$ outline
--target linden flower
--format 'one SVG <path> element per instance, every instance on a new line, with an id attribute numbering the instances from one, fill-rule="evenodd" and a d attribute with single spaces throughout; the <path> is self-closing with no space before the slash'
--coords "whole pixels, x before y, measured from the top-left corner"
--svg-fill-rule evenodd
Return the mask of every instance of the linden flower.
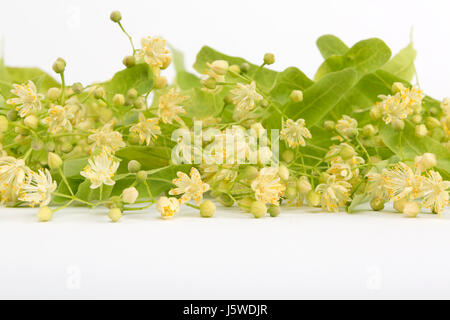
<path id="1" fill-rule="evenodd" d="M 112 178 L 117 170 L 119 166 L 119 162 L 113 160 L 111 156 L 104 151 L 99 155 L 94 157 L 94 159 L 89 159 L 88 164 L 80 174 L 84 177 L 90 180 L 91 184 L 90 188 L 95 189 L 99 187 L 103 184 L 108 185 L 113 185 L 116 183 Z"/>
<path id="2" fill-rule="evenodd" d="M 256 90 L 256 84 L 254 80 L 250 84 L 246 84 L 238 83 L 236 88 L 230 91 L 233 96 L 232 100 L 238 110 L 243 111 L 250 111 L 254 109 L 256 104 L 255 102 L 261 101 L 264 98 Z"/>
<path id="3" fill-rule="evenodd" d="M 25 117 L 29 114 L 37 112 L 41 109 L 41 101 L 44 97 L 44 95 L 38 93 L 35 84 L 30 80 L 25 84 L 21 85 L 13 84 L 13 90 L 10 92 L 19 97 L 13 98 L 7 100 L 7 103 L 15 106 L 21 117 Z"/>
<path id="4" fill-rule="evenodd" d="M 143 58 L 145 62 L 151 66 L 151 67 L 162 68 L 166 67 L 169 64 L 170 60 L 169 52 L 166 48 L 166 41 L 158 37 L 149 37 L 145 38 L 142 38 L 141 43 L 142 49 L 137 52 L 137 58 Z"/>
<path id="5" fill-rule="evenodd" d="M 180 206 L 179 202 L 176 198 L 170 197 L 172 198 L 164 197 L 160 197 L 157 203 L 157 210 L 161 213 L 161 217 L 164 219 L 172 217 L 179 211 Z"/>
<path id="6" fill-rule="evenodd" d="M 49 116 L 42 121 L 48 125 L 49 125 L 49 132 L 55 133 L 64 129 L 68 131 L 72 131 L 72 123 L 69 121 L 75 117 L 68 107 L 64 107 L 57 105 L 52 105 L 49 110 Z"/>
<path id="7" fill-rule="evenodd" d="M 109 153 L 113 154 L 117 150 L 127 145 L 123 142 L 122 135 L 118 132 L 112 130 L 113 123 L 111 122 L 106 124 L 102 127 L 97 129 L 92 130 L 93 133 L 88 137 L 88 141 L 92 143 L 91 149 L 92 153 L 97 147 Z"/>
<path id="8" fill-rule="evenodd" d="M 449 194 L 446 190 L 450 188 L 450 181 L 444 181 L 439 173 L 432 170 L 430 170 L 427 176 L 424 181 L 423 189 L 424 189 L 423 205 L 431 209 L 435 213 L 439 214 L 443 212 L 444 208 L 449 205 Z"/>
<path id="9" fill-rule="evenodd" d="M 255 199 L 264 203 L 269 203 L 275 205 L 279 205 L 279 200 L 281 196 L 285 190 L 285 185 L 281 184 L 279 175 L 278 174 L 278 168 L 270 167 L 266 167 L 261 170 L 255 180 L 251 183 L 251 187 L 255 193 Z"/>
<path id="10" fill-rule="evenodd" d="M 143 113 L 139 113 L 139 123 L 138 123 L 130 128 L 130 132 L 138 134 L 139 138 L 141 144 L 146 143 L 146 145 L 149 145 L 153 138 L 157 138 L 157 136 L 161 134 L 160 126 L 159 128 L 158 123 L 158 118 L 146 119 Z"/>
<path id="11" fill-rule="evenodd" d="M 20 190 L 25 181 L 26 175 L 30 170 L 26 165 L 24 159 L 16 159 L 13 157 L 8 156 L 4 156 L 0 158 L 0 184 L 1 202 L 3 203 L 11 201 L 15 201 Z"/>
<path id="12" fill-rule="evenodd" d="M 163 122 L 171 124 L 174 120 L 183 125 L 184 123 L 178 114 L 184 114 L 186 112 L 183 106 L 179 105 L 188 98 L 184 96 L 180 96 L 178 92 L 172 87 L 169 92 L 163 95 L 159 99 L 159 104 L 157 112 L 158 117 L 160 117 Z"/>
<path id="13" fill-rule="evenodd" d="M 402 100 L 402 104 L 410 108 L 413 108 L 417 106 L 420 106 L 424 97 L 424 96 L 423 92 L 416 86 L 411 87 L 413 88 L 405 88 L 399 92 L 400 96 Z"/>
<path id="14" fill-rule="evenodd" d="M 333 163 L 331 167 L 327 170 L 327 172 L 333 175 L 335 175 L 338 180 L 343 180 L 347 181 L 353 178 L 353 173 L 352 169 L 349 164 L 342 162 L 338 163 Z"/>
<path id="15" fill-rule="evenodd" d="M 306 146 L 305 138 L 311 139 L 312 137 L 310 132 L 305 126 L 305 119 L 299 119 L 296 121 L 289 119 L 287 121 L 283 121 L 283 126 L 280 135 L 281 139 L 286 141 L 291 148 L 295 148 L 299 146 Z"/>
<path id="16" fill-rule="evenodd" d="M 385 182 L 384 184 L 387 191 L 390 199 L 396 201 L 405 198 L 411 199 L 415 199 L 421 196 L 423 192 L 423 177 L 419 175 L 416 175 L 410 167 L 402 162 L 399 162 L 395 168 L 389 170 L 387 169 L 383 169 L 382 174 L 384 176 Z"/>
<path id="17" fill-rule="evenodd" d="M 178 178 L 177 178 L 172 181 L 177 187 L 170 190 L 169 193 L 171 195 L 178 195 L 182 194 L 182 197 L 180 199 L 180 203 L 184 203 L 189 201 L 192 199 L 198 204 L 202 203 L 203 198 L 203 194 L 210 189 L 210 186 L 202 181 L 199 171 L 196 168 L 192 167 L 190 171 L 190 177 L 186 174 L 182 172 L 177 173 Z"/>
<path id="18" fill-rule="evenodd" d="M 336 176 L 331 175 L 325 184 L 320 184 L 317 186 L 315 191 L 321 194 L 321 205 L 323 209 L 326 209 L 330 212 L 337 212 L 340 207 L 345 205 L 349 198 L 349 193 L 351 188 L 351 184 L 345 181 L 340 180 L 336 181 Z"/>
<path id="19" fill-rule="evenodd" d="M 57 184 L 52 178 L 49 171 L 46 169 L 36 172 L 32 172 L 30 173 L 26 183 L 22 186 L 19 199 L 20 200 L 27 202 L 32 206 L 39 204 L 41 207 L 46 206 L 51 202 L 52 192 L 56 191 Z"/>
<path id="20" fill-rule="evenodd" d="M 341 135 L 345 137 L 350 138 L 354 137 L 356 135 L 357 131 L 358 122 L 354 119 L 346 115 L 343 115 L 342 119 L 338 120 L 335 127 L 337 132 Z M 339 140 L 342 140 L 342 137 L 335 137 Z"/>
<path id="21" fill-rule="evenodd" d="M 366 189 L 366 193 L 373 197 L 378 197 L 385 200 L 388 199 L 388 194 L 387 190 L 385 186 L 386 179 L 385 178 L 382 174 L 374 172 L 371 172 L 366 175 L 368 181 Z"/>

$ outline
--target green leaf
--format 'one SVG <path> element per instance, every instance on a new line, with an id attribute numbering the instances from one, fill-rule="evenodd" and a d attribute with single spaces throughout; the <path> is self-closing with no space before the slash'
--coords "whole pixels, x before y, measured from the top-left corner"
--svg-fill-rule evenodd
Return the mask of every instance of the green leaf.
<path id="1" fill-rule="evenodd" d="M 271 97 L 278 101 L 281 105 L 289 102 L 290 98 L 289 99 L 290 93 L 294 90 L 299 90 L 303 91 L 315 83 L 307 77 L 303 72 L 298 69 L 294 67 L 289 67 L 282 72 L 278 74 L 273 88 L 270 92 Z"/>
<path id="2" fill-rule="evenodd" d="M 200 88 L 196 88 L 183 93 L 190 97 L 184 104 L 185 109 L 187 117 L 195 117 L 199 119 L 217 115 L 222 109 L 224 104 L 223 100 L 222 95 L 217 95 L 200 89 Z"/>
<path id="3" fill-rule="evenodd" d="M 6 67 L 8 73 L 11 81 L 13 83 L 21 84 L 26 82 L 29 80 L 33 81 L 36 84 L 38 91 L 46 93 L 50 87 L 60 87 L 60 83 L 53 78 L 45 72 L 38 68 L 26 68 L 10 67 Z"/>
<path id="4" fill-rule="evenodd" d="M 342 56 L 333 56 L 327 59 L 320 67 L 315 76 L 315 80 L 318 81 L 330 72 L 334 72 L 348 68 L 353 68 L 357 73 L 359 78 L 368 73 L 374 72 L 386 63 L 391 56 L 391 50 L 382 40 L 375 38 L 359 41 Z"/>
<path id="5" fill-rule="evenodd" d="M 88 157 L 83 157 L 85 158 L 73 159 L 69 159 L 64 161 L 63 170 L 64 175 L 68 178 L 77 178 L 75 177 L 81 178 L 80 172 L 84 169 L 88 162 Z"/>
<path id="6" fill-rule="evenodd" d="M 201 88 L 202 86 L 200 79 L 195 75 L 187 71 L 186 70 L 183 53 L 175 48 L 170 46 L 172 53 L 173 62 L 175 69 L 176 73 L 175 84 L 179 86 L 183 90 L 188 90 L 194 88 Z"/>
<path id="7" fill-rule="evenodd" d="M 408 46 L 404 48 L 382 67 L 382 69 L 406 81 L 410 82 L 413 78 L 416 72 L 415 65 L 415 61 L 417 53 L 413 46 L 412 41 Z"/>
<path id="8" fill-rule="evenodd" d="M 304 99 L 301 103 L 290 104 L 288 108 L 285 111 L 286 115 L 295 120 L 301 118 L 305 120 L 308 127 L 314 126 L 328 114 L 345 94 L 353 87 L 356 82 L 356 72 L 350 68 L 342 71 L 331 73 L 327 75 L 319 81 L 304 91 Z"/>
<path id="9" fill-rule="evenodd" d="M 109 97 L 110 101 L 115 94 L 121 94 L 126 95 L 129 89 L 133 88 L 137 90 L 138 94 L 141 95 L 148 93 L 153 87 L 153 74 L 150 68 L 147 64 L 142 63 L 118 72 L 114 75 L 112 79 L 105 83 L 104 84 L 105 89 L 110 95 Z"/>
<path id="10" fill-rule="evenodd" d="M 250 67 L 249 74 L 254 75 L 254 79 L 263 90 L 271 90 L 275 82 L 277 76 L 277 72 L 266 68 L 259 69 L 259 66 L 250 63 L 242 58 L 229 56 L 221 53 L 205 45 L 197 55 L 196 61 L 194 65 L 195 70 L 203 75 L 207 69 L 207 63 L 211 63 L 216 60 L 225 60 L 231 65 L 235 64 L 240 65 L 243 63 L 249 63 Z"/>
<path id="11" fill-rule="evenodd" d="M 145 147 L 147 146 L 133 146 L 129 147 L 123 148 L 116 152 L 115 156 L 122 159 L 127 160 L 136 160 L 140 162 L 143 169 L 151 169 L 163 167 L 167 166 L 171 157 L 171 149 L 167 147 L 159 146 Z"/>
<path id="12" fill-rule="evenodd" d="M 349 49 L 347 45 L 341 40 L 337 37 L 333 35 L 322 35 L 316 42 L 317 46 L 323 57 L 326 59 L 330 58 L 332 56 L 337 55 L 341 56 L 345 54 L 348 50 Z"/>
<path id="13" fill-rule="evenodd" d="M 416 137 L 414 126 L 407 121 L 404 130 L 400 132 L 393 129 L 391 125 L 383 125 L 380 130 L 380 134 L 386 146 L 401 159 L 413 160 L 416 156 L 421 155 L 427 152 L 433 153 L 436 155 L 437 163 L 436 167 L 446 180 L 450 178 L 450 153 L 439 141 L 427 136 L 420 138 Z"/>
<path id="14" fill-rule="evenodd" d="M 356 207 L 367 202 L 370 198 L 370 196 L 366 194 L 359 194 L 354 196 L 351 202 L 346 208 L 347 213 L 354 213 Z"/>
<path id="15" fill-rule="evenodd" d="M 370 109 L 379 100 L 378 96 L 383 94 L 387 95 L 392 93 L 392 84 L 395 82 L 403 82 L 404 84 L 409 86 L 409 84 L 387 72 L 380 70 L 376 71 L 376 72 L 366 75 L 343 97 L 334 110 L 335 116 L 339 117 L 344 114 L 350 115 L 351 114 L 355 119 L 365 121 L 369 120 L 367 113 Z"/>

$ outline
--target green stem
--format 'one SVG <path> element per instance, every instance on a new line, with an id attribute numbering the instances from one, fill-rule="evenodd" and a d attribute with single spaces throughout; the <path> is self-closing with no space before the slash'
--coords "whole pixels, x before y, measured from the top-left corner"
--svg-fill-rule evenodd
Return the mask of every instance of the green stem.
<path id="1" fill-rule="evenodd" d="M 121 29 L 125 35 L 126 35 L 130 42 L 133 52 L 132 56 L 133 55 L 134 56 L 136 52 L 136 50 L 134 46 L 132 38 L 126 31 L 122 25 L 121 22 L 118 22 L 118 24 Z"/>
<path id="2" fill-rule="evenodd" d="M 200 210 L 200 207 L 189 203 L 185 203 L 185 205 L 196 209 L 199 210 Z"/>
<path id="3" fill-rule="evenodd" d="M 64 174 L 62 169 L 61 168 L 61 167 L 58 169 L 61 176 L 70 193 L 72 196 L 73 198 L 74 194 L 73 191 L 69 184 L 67 179 Z"/>
<path id="4" fill-rule="evenodd" d="M 62 106 L 64 106 L 65 100 L 65 79 L 63 71 L 61 74 L 60 72 L 61 80 L 61 92 L 60 101 Z"/>

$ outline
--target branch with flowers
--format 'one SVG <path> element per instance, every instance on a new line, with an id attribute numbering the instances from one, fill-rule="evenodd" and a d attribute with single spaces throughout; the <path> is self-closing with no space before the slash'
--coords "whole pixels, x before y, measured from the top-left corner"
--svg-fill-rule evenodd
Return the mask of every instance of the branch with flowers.
<path id="1" fill-rule="evenodd" d="M 107 81 L 88 85 L 65 83 L 66 61 L 59 57 L 52 66 L 58 80 L 37 68 L 18 68 L 6 66 L 0 59 L 0 202 L 5 207 L 38 206 L 37 215 L 40 221 L 50 221 L 54 214 L 69 206 L 107 207 L 111 221 L 117 222 L 125 215 L 144 210 L 154 205 L 163 219 L 178 215 L 182 205 L 197 209 L 202 217 L 213 217 L 217 202 L 228 207 L 234 206 L 258 218 L 279 215 L 283 206 L 302 206 L 319 207 L 330 212 L 345 210 L 351 214 L 360 204 L 369 203 L 373 211 L 383 210 L 386 202 L 393 202 L 393 208 L 408 217 L 415 217 L 420 213 L 442 214 L 449 203 L 450 173 L 450 98 L 439 101 L 425 95 L 418 85 L 410 83 L 416 76 L 414 61 L 417 53 L 411 43 L 394 56 L 382 40 L 374 38 L 361 41 L 350 47 L 335 36 L 327 35 L 318 38 L 317 45 L 324 61 L 312 80 L 294 66 L 279 72 L 267 67 L 275 63 L 275 56 L 267 52 L 258 66 L 240 58 L 226 55 L 206 46 L 201 49 L 194 64 L 195 74 L 186 69 L 181 51 L 167 47 L 165 40 L 155 37 L 143 38 L 138 49 L 122 23 L 121 12 L 114 11 L 110 17 L 131 44 L 131 54 L 123 59 L 124 68 Z M 176 72 L 174 81 L 169 83 L 163 71 L 173 65 Z"/>

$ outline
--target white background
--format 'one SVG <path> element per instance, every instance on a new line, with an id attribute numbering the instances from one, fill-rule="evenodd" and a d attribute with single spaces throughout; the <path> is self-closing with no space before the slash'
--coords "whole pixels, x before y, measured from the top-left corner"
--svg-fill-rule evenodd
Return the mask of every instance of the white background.
<path id="1" fill-rule="evenodd" d="M 396 214 L 363 213 L 356 215 L 313 213 L 306 209 L 289 209 L 281 218 L 256 220 L 230 210 L 221 210 L 214 219 L 197 219 L 194 211 L 188 208 L 173 221 L 161 221 L 153 210 L 127 217 L 117 224 L 108 223 L 105 210 L 90 211 L 75 208 L 60 212 L 51 224 L 36 223 L 34 209 L 1 209 L 0 214 L 0 298 L 322 298 L 450 298 L 449 219 L 427 215 L 411 220 Z M 110 10 L 122 10 L 124 25 L 139 46 L 139 38 L 148 35 L 162 35 L 175 47 L 184 50 L 188 66 L 193 64 L 197 51 L 205 44 L 232 55 L 242 55 L 257 64 L 265 52 L 274 52 L 278 61 L 273 67 L 278 70 L 294 65 L 312 77 L 322 60 L 314 41 L 322 34 L 331 33 L 340 37 L 350 46 L 363 38 L 380 37 L 396 52 L 408 44 L 410 30 L 414 25 L 414 41 L 418 51 L 417 68 L 422 88 L 429 94 L 440 99 L 450 94 L 450 1 L 440 1 L 242 1 L 177 1 L 173 0 L 157 1 L 8 1 L 2 0 L 0 6 L 0 34 L 4 37 L 5 58 L 7 65 L 38 66 L 50 72 L 52 62 L 59 56 L 66 58 L 69 82 L 80 81 L 85 84 L 109 78 L 121 65 L 122 57 L 130 52 L 128 41 L 109 19 Z"/>

